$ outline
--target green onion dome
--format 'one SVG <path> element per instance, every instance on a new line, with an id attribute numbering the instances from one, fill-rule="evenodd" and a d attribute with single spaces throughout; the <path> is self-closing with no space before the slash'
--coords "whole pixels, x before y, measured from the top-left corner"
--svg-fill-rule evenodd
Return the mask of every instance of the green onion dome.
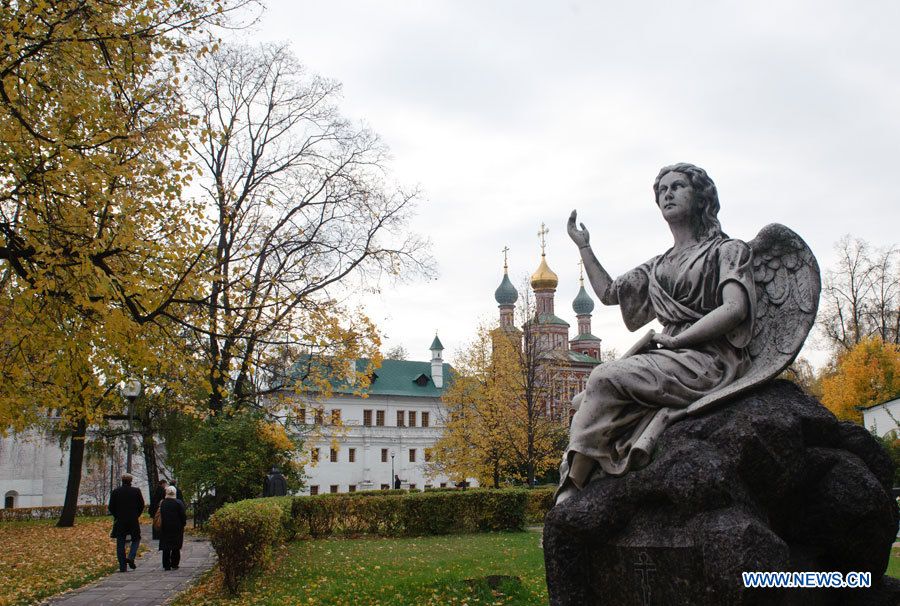
<path id="1" fill-rule="evenodd" d="M 503 306 L 515 304 L 518 298 L 518 294 L 516 290 L 509 279 L 508 275 L 505 271 L 500 285 L 495 292 L 495 299 L 499 305 Z"/>
<path id="2" fill-rule="evenodd" d="M 577 315 L 586 315 L 592 313 L 595 304 L 586 291 L 582 283 L 579 291 L 571 306 Z"/>

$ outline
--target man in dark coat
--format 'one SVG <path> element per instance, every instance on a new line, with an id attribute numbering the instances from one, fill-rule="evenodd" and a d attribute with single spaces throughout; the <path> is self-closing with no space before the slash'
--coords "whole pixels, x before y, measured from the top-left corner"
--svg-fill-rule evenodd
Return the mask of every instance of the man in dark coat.
<path id="1" fill-rule="evenodd" d="M 168 485 L 167 480 L 161 479 L 158 483 L 157 487 L 155 488 L 150 500 L 149 505 L 148 512 L 151 518 L 153 519 L 161 502 L 165 497 L 165 491 Z M 155 540 L 159 539 L 157 528 L 152 525 L 152 539 Z"/>
<path id="2" fill-rule="evenodd" d="M 273 466 L 264 483 L 264 497 L 281 496 L 285 496 L 287 493 L 287 488 L 286 481 L 284 477 L 277 466 Z"/>
<path id="3" fill-rule="evenodd" d="M 114 518 L 114 522 L 111 537 L 116 538 L 117 542 L 116 551 L 120 572 L 126 572 L 126 564 L 132 568 L 136 568 L 135 560 L 140 542 L 141 536 L 139 517 L 144 511 L 145 503 L 141 491 L 137 488 L 131 486 L 133 475 L 126 473 L 121 477 L 122 485 L 111 492 L 108 508 L 109 512 Z M 128 536 L 131 540 L 130 552 L 126 558 L 125 545 Z"/>
<path id="4" fill-rule="evenodd" d="M 186 512 L 184 503 L 176 497 L 176 489 L 173 485 L 166 488 L 166 496 L 159 506 L 161 521 L 159 548 L 162 553 L 162 563 L 165 570 L 177 570 L 180 562 L 180 551 L 183 545 L 184 529 L 186 525 Z"/>

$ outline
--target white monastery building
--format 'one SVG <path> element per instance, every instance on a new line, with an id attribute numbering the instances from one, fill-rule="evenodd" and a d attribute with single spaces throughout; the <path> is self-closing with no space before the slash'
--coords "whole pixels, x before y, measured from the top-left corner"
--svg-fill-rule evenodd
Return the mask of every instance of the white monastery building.
<path id="1" fill-rule="evenodd" d="M 384 360 L 381 367 L 374 371 L 365 398 L 337 387 L 334 396 L 315 406 L 319 411 L 306 411 L 301 414 L 301 421 L 312 424 L 323 423 L 321 435 L 313 441 L 307 438 L 304 447 L 309 449 L 311 462 L 304 468 L 307 475 L 305 494 L 339 493 L 394 488 L 397 476 L 403 489 L 417 489 L 452 486 L 450 479 L 444 475 L 428 476 L 432 447 L 442 435 L 444 414 L 441 399 L 450 377 L 451 367 L 442 360 L 443 346 L 436 335 L 431 345 L 431 361 Z M 367 361 L 358 361 L 361 369 Z"/>

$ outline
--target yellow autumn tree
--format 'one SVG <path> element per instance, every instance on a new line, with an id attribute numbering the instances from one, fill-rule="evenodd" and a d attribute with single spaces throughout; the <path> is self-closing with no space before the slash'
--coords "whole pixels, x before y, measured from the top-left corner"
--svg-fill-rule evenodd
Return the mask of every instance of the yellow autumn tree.
<path id="1" fill-rule="evenodd" d="M 63 0 L 51 2 L 29 0 L 0 4 L 0 27 L 4 51 L 0 56 L 0 313 L 0 377 L 0 431 L 54 419 L 55 429 L 71 435 L 70 475 L 63 518 L 73 519 L 86 428 L 122 406 L 115 387 L 124 376 L 144 373 L 147 352 L 163 343 L 154 330 L 172 330 L 165 325 L 179 299 L 192 296 L 191 270 L 200 257 L 205 234 L 199 221 L 202 205 L 187 202 L 181 192 L 191 177 L 187 134 L 193 123 L 182 104 L 179 75 L 184 58 L 206 50 L 201 45 L 208 27 L 220 22 L 233 4 L 228 1 L 166 0 L 153 1 Z M 178 363 L 172 349 L 165 359 Z"/>
<path id="2" fill-rule="evenodd" d="M 51 378 L 60 372 L 58 360 L 73 338 L 84 339 L 76 347 L 84 353 L 83 368 L 92 368 L 104 384 L 118 379 L 100 359 L 108 348 L 119 350 L 111 359 L 139 343 L 134 326 L 157 322 L 161 327 L 178 299 L 193 296 L 190 270 L 200 257 L 204 232 L 198 220 L 202 206 L 186 202 L 180 192 L 190 177 L 186 137 L 191 122 L 181 103 L 178 76 L 179 64 L 191 53 L 190 41 L 228 10 L 228 3 L 172 0 L 153 2 L 64 1 L 2 3 L 0 14 L 4 51 L 0 57 L 0 281 L 4 319 L 0 327 L 4 353 L 0 367 L 8 388 L 0 392 L 0 429 L 20 426 L 52 402 L 64 421 L 93 420 L 92 405 L 64 402 Z M 99 334 L 105 340 L 104 350 L 98 349 L 94 338 Z"/>
<path id="3" fill-rule="evenodd" d="M 0 31 L 4 34 L 0 63 L 0 261 L 19 281 L 21 295 L 57 298 L 82 315 L 102 314 L 106 305 L 122 306 L 137 321 L 146 322 L 164 312 L 193 260 L 203 234 L 196 221 L 201 207 L 186 202 L 180 192 L 189 179 L 187 132 L 192 123 L 182 104 L 179 73 L 193 41 L 228 9 L 228 1 L 162 0 L 157 2 L 64 0 L 49 2 L 28 0 L 0 5 Z"/>
<path id="4" fill-rule="evenodd" d="M 508 463 L 501 432 L 503 402 L 498 401 L 490 336 L 486 327 L 481 326 L 472 342 L 454 359 L 454 375 L 443 397 L 446 413 L 444 433 L 435 445 L 433 451 L 433 465 L 456 482 L 462 482 L 469 478 L 476 478 L 480 485 L 498 487 Z"/>
<path id="5" fill-rule="evenodd" d="M 444 397 L 447 414 L 445 433 L 435 446 L 435 466 L 457 481 L 473 476 L 483 485 L 498 487 L 504 482 L 530 483 L 559 463 L 560 445 L 566 428 L 546 415 L 547 402 L 552 390 L 552 369 L 558 366 L 558 361 L 548 359 L 531 333 L 480 326 L 475 338 L 454 362 L 455 376 Z"/>
<path id="6" fill-rule="evenodd" d="M 823 404 L 840 419 L 862 423 L 862 413 L 857 408 L 878 404 L 900 395 L 900 346 L 882 341 L 879 336 L 864 338 L 839 358 L 834 374 L 822 380 Z"/>
<path id="7" fill-rule="evenodd" d="M 492 342 L 495 380 L 494 384 L 495 400 L 508 403 L 500 408 L 504 415 L 503 427 L 504 443 L 509 455 L 509 478 L 532 486 L 537 478 L 559 465 L 567 434 L 566 421 L 553 418 L 550 413 L 551 403 L 559 394 L 559 373 L 563 372 L 568 363 L 565 357 L 544 343 L 529 321 L 523 332 L 495 329 L 492 333 Z M 535 314 L 530 300 L 527 296 L 519 309 L 522 317 L 534 318 Z"/>
<path id="8" fill-rule="evenodd" d="M 151 416 L 174 410 L 188 411 L 196 409 L 197 395 L 204 390 L 196 358 L 171 333 L 158 323 L 138 324 L 121 309 L 112 309 L 103 315 L 103 321 L 73 313 L 67 305 L 51 298 L 11 296 L 7 282 L 0 298 L 0 322 L 6 331 L 0 349 L 0 430 L 21 431 L 32 426 L 51 431 L 69 440 L 69 466 L 66 498 L 60 525 L 72 525 L 78 496 L 88 426 L 110 439 L 124 430 L 107 428 L 106 416 L 125 414 L 125 401 L 117 388 L 124 378 L 137 378 L 146 386 L 145 394 L 137 400 L 135 419 L 149 473 L 148 483 L 152 486 L 156 471 Z"/>

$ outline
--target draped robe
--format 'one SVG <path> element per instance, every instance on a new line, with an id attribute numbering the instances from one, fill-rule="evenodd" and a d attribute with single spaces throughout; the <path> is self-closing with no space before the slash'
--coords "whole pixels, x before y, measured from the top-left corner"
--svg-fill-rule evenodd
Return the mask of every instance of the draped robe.
<path id="1" fill-rule="evenodd" d="M 683 408 L 740 377 L 751 364 L 746 347 L 752 336 L 756 298 L 750 247 L 743 241 L 717 236 L 677 251 L 672 249 L 619 277 L 613 285 L 627 327 L 632 331 L 657 318 L 668 336 L 678 335 L 721 304 L 723 286 L 729 282 L 736 282 L 745 290 L 749 304 L 747 317 L 734 329 L 718 338 L 689 348 L 673 349 L 655 349 L 599 365 L 591 372 L 584 392 L 575 398 L 579 401 L 570 428 L 570 442 L 564 462 L 564 473 L 572 452 L 579 452 L 595 460 L 606 474 L 619 475 L 648 464 L 656 441 L 667 425 L 667 409 Z"/>

